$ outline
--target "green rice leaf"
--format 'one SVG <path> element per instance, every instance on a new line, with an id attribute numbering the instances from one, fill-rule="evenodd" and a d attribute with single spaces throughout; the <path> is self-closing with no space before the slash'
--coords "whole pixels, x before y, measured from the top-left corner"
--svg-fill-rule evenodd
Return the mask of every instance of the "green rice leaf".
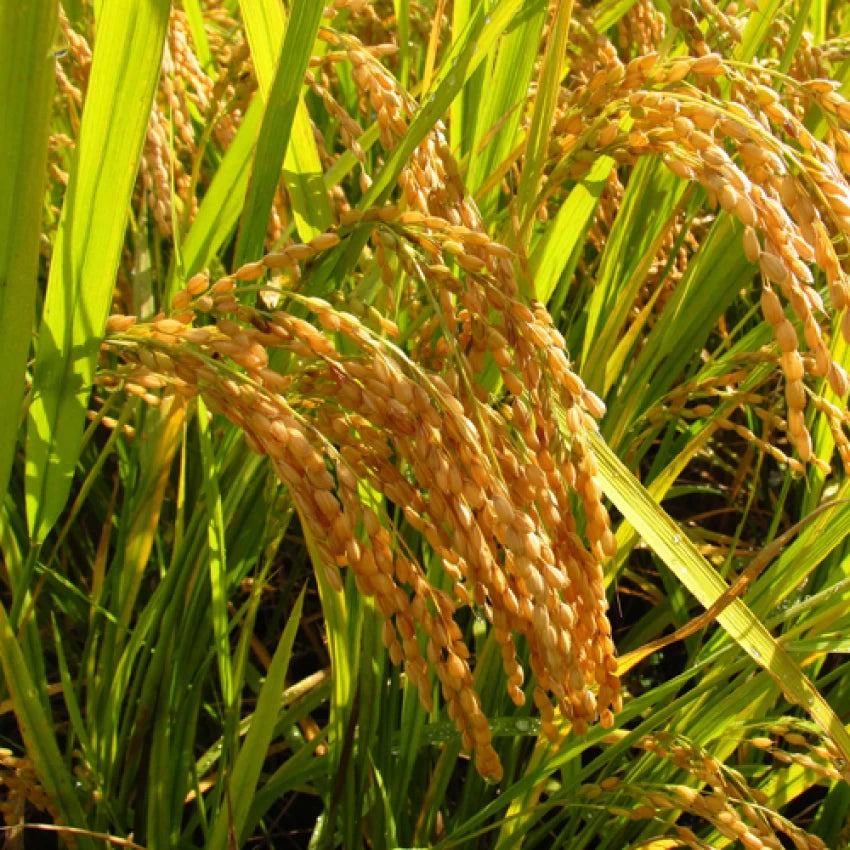
<path id="1" fill-rule="evenodd" d="M 46 176 L 48 130 L 55 73 L 52 48 L 57 20 L 57 4 L 52 0 L 35 0 L 27 4 L 0 3 L 0 82 L 4 96 L 4 116 L 0 124 L 0 383 L 4 388 L 4 398 L 0 408 L 0 494 L 5 494 L 16 446 L 35 308 L 41 214 Z"/>
<path id="2" fill-rule="evenodd" d="M 605 369 L 629 321 L 629 309 L 651 266 L 660 245 L 674 221 L 674 211 L 687 185 L 673 176 L 657 159 L 645 158 L 638 162 L 624 194 L 621 206 L 605 244 L 596 281 L 587 310 L 588 315 L 581 358 L 583 379 L 597 392 L 606 392 Z M 641 221 L 641 227 L 635 227 L 635 221 Z"/>
<path id="3" fill-rule="evenodd" d="M 74 791 L 74 777 L 61 755 L 54 733 L 53 726 L 43 707 L 36 683 L 30 675 L 30 670 L 8 618 L 5 607 L 0 604 L 0 663 L 28 756 L 32 760 L 38 779 L 45 791 L 56 804 L 65 823 L 76 826 L 84 824 L 86 820 L 79 800 Z M 76 838 L 80 847 L 93 849 L 96 845 L 82 833 Z"/>
<path id="4" fill-rule="evenodd" d="M 237 266 L 262 255 L 265 237 L 275 192 L 299 101 L 304 75 L 321 18 L 322 5 L 311 0 L 295 0 L 280 53 L 287 59 L 279 63 L 266 99 L 266 107 L 255 151 L 251 179 L 242 219 L 235 261 Z M 318 178 L 321 194 L 325 192 L 320 173 Z"/>
<path id="5" fill-rule="evenodd" d="M 782 55 L 780 59 L 779 68 L 782 73 L 787 73 L 795 56 L 803 33 L 810 18 L 808 13 L 813 7 L 813 0 L 801 0 L 799 9 L 796 11 L 790 33 Z"/>
<path id="6" fill-rule="evenodd" d="M 251 174 L 252 153 L 263 114 L 263 104 L 261 99 L 255 98 L 251 103 L 237 132 L 218 168 L 183 244 L 183 276 L 190 277 L 208 265 L 234 230 L 242 209 Z M 170 285 L 171 294 L 179 288 L 180 282 L 175 274 Z"/>
<path id="7" fill-rule="evenodd" d="M 517 240 L 525 249 L 530 239 L 531 226 L 538 202 L 538 190 L 542 176 L 544 162 L 548 149 L 555 107 L 557 103 L 566 52 L 567 39 L 572 16 L 572 0 L 559 0 L 546 51 L 537 90 L 529 133 L 526 156 L 517 193 L 517 214 L 521 225 Z"/>
<path id="8" fill-rule="evenodd" d="M 46 300 L 40 328 L 27 436 L 26 503 L 30 534 L 41 542 L 55 523 L 67 499 L 83 433 L 85 413 L 100 344 L 110 306 L 129 204 L 156 85 L 170 5 L 169 0 L 131 0 L 106 4 L 98 21 L 98 33 L 76 152 L 52 258 Z"/>
<path id="9" fill-rule="evenodd" d="M 225 531 L 221 496 L 218 479 L 218 473 L 208 413 L 202 399 L 198 399 L 198 432 L 204 469 L 204 491 L 208 520 L 208 543 L 211 597 L 211 612 L 215 642 L 215 653 L 218 665 L 222 696 L 225 706 L 231 707 L 234 697 L 233 673 L 229 642 L 227 599 L 227 560 L 225 540 Z"/>
<path id="10" fill-rule="evenodd" d="M 301 97 L 298 102 L 291 128 L 289 142 L 284 160 L 283 172 L 299 236 L 306 241 L 329 227 L 333 218 L 322 180 L 322 166 L 316 146 L 308 113 Z M 282 5 L 274 0 L 239 0 L 263 98 L 267 100 L 271 95 L 286 25 L 286 21 Z M 312 49 L 312 37 L 304 48 Z M 289 65 L 289 53 L 283 53 L 287 58 L 285 65 Z M 304 7 L 319 5 L 305 2 Z M 303 72 L 299 82 L 303 81 Z"/>
<path id="11" fill-rule="evenodd" d="M 401 85 L 407 89 L 410 69 L 410 19 L 410 0 L 393 0 L 394 7 L 398 29 L 399 55 L 399 67 L 398 78 Z M 469 0 L 459 0 L 455 4 L 456 10 Z"/>
<path id="12" fill-rule="evenodd" d="M 472 153 L 466 179 L 467 190 L 473 195 L 510 153 L 517 141 L 517 131 L 527 98 L 529 84 L 534 70 L 535 56 L 528 49 L 528 44 L 539 40 L 545 18 L 546 9 L 539 7 L 523 17 L 516 27 L 505 33 L 492 51 L 495 55 L 487 74 L 487 97 L 481 98 L 474 113 L 474 136 L 470 142 Z M 495 210 L 499 195 L 498 187 L 494 187 L 478 204 L 486 219 Z M 453 104 L 452 127 L 455 123 L 454 109 L 457 104 L 465 104 L 465 92 Z M 469 110 L 473 108 L 470 103 L 462 108 Z M 481 146 L 486 139 L 486 148 Z"/>
<path id="13" fill-rule="evenodd" d="M 595 14 L 594 25 L 599 32 L 604 32 L 615 24 L 636 4 L 636 0 L 602 0 L 593 10 Z"/>
<path id="14" fill-rule="evenodd" d="M 585 237 L 614 163 L 613 158 L 602 156 L 593 165 L 591 169 L 571 191 L 552 222 L 537 242 L 530 258 L 536 297 L 546 304 L 563 275 L 574 269 L 584 244 Z"/>
<path id="15" fill-rule="evenodd" d="M 812 0 L 807 21 L 808 27 L 813 36 L 813 42 L 815 46 L 820 46 L 826 38 L 827 34 L 827 26 L 830 4 L 829 0 Z"/>
<path id="16" fill-rule="evenodd" d="M 208 847 L 212 850 L 223 850 L 229 846 L 230 835 L 238 836 L 241 845 L 242 832 L 275 728 L 287 670 L 290 662 L 294 640 L 300 622 L 305 590 L 301 590 L 276 649 L 264 683 L 259 694 L 257 705 L 249 731 L 236 759 L 229 784 L 230 803 L 221 809 L 214 825 Z"/>

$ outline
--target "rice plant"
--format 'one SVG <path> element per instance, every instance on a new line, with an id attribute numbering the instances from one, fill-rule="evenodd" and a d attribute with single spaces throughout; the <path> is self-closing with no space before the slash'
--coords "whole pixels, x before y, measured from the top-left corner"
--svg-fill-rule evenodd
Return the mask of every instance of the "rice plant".
<path id="1" fill-rule="evenodd" d="M 44 840 L 72 847 L 144 847 L 839 848 L 850 846 L 847 643 L 850 306 L 850 17 L 841 2 L 574 0 L 181 0 L 0 2 L 0 46 L 9 120 L 0 125 L 0 361 L 8 396 L 0 414 L 0 709 L 0 803 L 9 847 Z"/>

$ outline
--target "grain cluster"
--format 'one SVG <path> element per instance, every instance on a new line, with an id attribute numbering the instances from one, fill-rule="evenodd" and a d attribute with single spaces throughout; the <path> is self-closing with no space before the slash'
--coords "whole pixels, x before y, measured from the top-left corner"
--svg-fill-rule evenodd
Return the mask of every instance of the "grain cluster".
<path id="1" fill-rule="evenodd" d="M 562 339 L 541 304 L 526 305 L 515 296 L 508 251 L 477 229 L 433 215 L 387 207 L 347 216 L 344 228 L 271 253 L 212 283 L 199 274 L 174 296 L 174 313 L 143 324 L 116 314 L 107 347 L 127 364 L 101 379 L 157 405 L 160 391 L 203 397 L 208 407 L 240 426 L 251 448 L 265 455 L 293 497 L 305 529 L 314 537 L 326 580 L 338 591 L 342 586 L 339 568 L 350 568 L 360 591 L 373 599 L 385 619 L 383 637 L 391 658 L 402 665 L 429 709 L 435 676 L 449 711 L 482 774 L 496 779 L 502 772 L 474 680 L 474 666 L 456 617 L 459 607 L 472 606 L 488 619 L 501 646 L 509 695 L 521 705 L 526 677 L 515 640 L 524 639 L 536 682 L 532 696 L 554 738 L 556 709 L 581 732 L 598 719 L 610 726 L 620 698 L 601 564 L 615 549 L 593 459 L 583 437 L 603 408 L 571 369 Z M 408 336 L 406 354 L 393 321 L 366 311 L 361 317 L 317 297 L 284 290 L 277 311 L 247 306 L 239 299 L 267 272 L 312 260 L 363 229 L 369 233 L 379 268 L 398 261 L 421 280 L 433 302 L 429 318 Z M 427 569 L 422 554 L 400 547 L 398 521 L 403 517 L 439 558 L 439 570 Z M 582 505 L 583 536 L 575 514 L 575 503 Z M 444 215 L 450 203 L 466 203 L 461 197 L 442 200 Z M 363 500 L 368 491 L 380 493 L 384 500 Z M 272 369 L 270 357 L 287 368 Z"/>
<path id="2" fill-rule="evenodd" d="M 28 820 L 31 820 L 30 808 L 49 816 L 54 824 L 61 825 L 63 821 L 55 802 L 45 790 L 40 781 L 33 760 L 27 756 L 15 756 L 12 751 L 6 748 L 0 748 L 0 790 L 2 794 L 0 801 L 0 813 L 7 828 L 4 837 L 4 845 L 18 841 L 23 845 L 23 829 Z M 63 833 L 63 841 L 72 850 L 77 845 L 71 833 Z"/>
<path id="3" fill-rule="evenodd" d="M 682 781 L 676 784 L 633 781 L 629 782 L 614 776 L 580 786 L 579 797 L 587 806 L 604 806 L 610 814 L 632 820 L 674 820 L 669 836 L 683 845 L 700 850 L 711 846 L 698 837 L 693 828 L 697 823 L 708 824 L 722 836 L 749 850 L 780 850 L 791 845 L 798 850 L 827 850 L 824 840 L 771 809 L 767 795 L 750 776 L 720 761 L 707 750 L 682 735 L 660 731 L 639 737 L 632 747 L 646 755 L 647 763 L 667 761 L 682 773 Z M 748 752 L 761 751 L 770 753 L 778 766 L 795 764 L 810 770 L 827 781 L 840 779 L 842 775 L 834 766 L 840 762 L 838 750 L 829 742 L 815 742 L 813 731 L 808 725 L 790 718 L 768 726 L 767 734 L 742 739 L 741 752 L 746 759 Z M 606 736 L 606 743 L 617 744 L 625 735 L 616 732 Z M 787 747 L 806 748 L 808 753 L 789 752 Z M 691 826 L 674 822 L 681 819 Z"/>

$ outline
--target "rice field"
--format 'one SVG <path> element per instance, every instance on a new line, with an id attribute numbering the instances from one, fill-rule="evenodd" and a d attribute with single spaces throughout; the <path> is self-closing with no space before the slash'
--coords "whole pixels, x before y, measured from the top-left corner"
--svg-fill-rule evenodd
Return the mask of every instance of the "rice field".
<path id="1" fill-rule="evenodd" d="M 37 0 L 0 3 L 0 75 L 7 102 L 0 132 L 0 480 L 0 798 L 5 846 L 168 848 L 715 848 L 837 850 L 850 846 L 850 548 L 850 383 L 850 10 L 836 0 L 482 0 Z"/>

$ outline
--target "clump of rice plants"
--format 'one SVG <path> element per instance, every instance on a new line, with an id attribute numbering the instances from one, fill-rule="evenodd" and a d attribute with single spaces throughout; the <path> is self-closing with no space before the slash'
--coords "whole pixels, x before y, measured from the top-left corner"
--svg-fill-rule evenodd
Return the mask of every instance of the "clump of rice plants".
<path id="1" fill-rule="evenodd" d="M 552 847 L 837 848 L 846 844 L 850 737 L 846 732 L 848 441 L 850 154 L 847 15 L 838 3 L 582 2 L 563 0 L 337 0 L 323 7 L 309 0 L 127 0 L 127 4 L 41 1 L 17 15 L 0 13 L 0 45 L 13 60 L 2 74 L 17 120 L 0 132 L 3 237 L 21 250 L 1 253 L 0 326 L 12 413 L 0 416 L 0 480 L 9 482 L 0 523 L 0 663 L 2 667 L 0 806 L 11 842 L 49 833 L 68 846 Z"/>

